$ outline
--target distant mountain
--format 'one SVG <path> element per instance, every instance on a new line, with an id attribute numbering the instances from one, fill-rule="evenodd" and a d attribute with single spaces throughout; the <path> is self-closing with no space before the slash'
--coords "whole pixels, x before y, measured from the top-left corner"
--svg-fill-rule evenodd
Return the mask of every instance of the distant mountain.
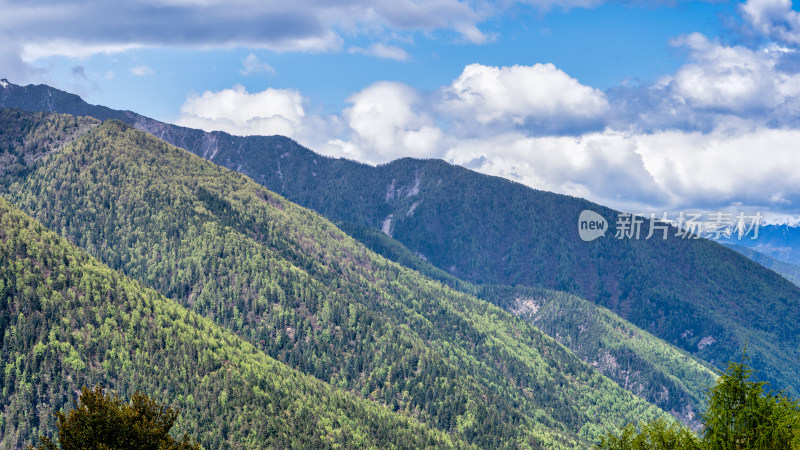
<path id="1" fill-rule="evenodd" d="M 39 434 L 54 435 L 56 411 L 72 405 L 81 386 L 99 384 L 127 396 L 139 389 L 181 410 L 176 429 L 196 437 L 205 448 L 347 447 L 357 443 L 366 447 L 466 447 L 460 440 L 425 426 L 411 418 L 331 386 L 279 363 L 225 329 L 105 266 L 0 198 L 0 359 L 4 364 L 0 376 L 0 448 L 10 449 L 38 443 Z"/>
<path id="2" fill-rule="evenodd" d="M 487 176 L 437 160 L 402 159 L 378 167 L 320 156 L 284 137 L 238 137 L 219 132 L 208 133 L 157 122 L 129 112 L 122 120 L 214 162 L 235 169 L 293 201 L 317 211 L 334 220 L 364 225 L 383 231 L 434 266 L 466 281 L 483 284 L 524 285 L 568 292 L 605 307 L 643 329 L 719 367 L 740 354 L 746 342 L 756 370 L 775 387 L 800 392 L 800 290 L 787 280 L 725 247 L 706 240 L 616 239 L 610 234 L 591 243 L 581 241 L 576 230 L 579 213 L 587 208 L 600 214 L 611 224 L 616 224 L 617 212 L 579 198 L 538 191 L 501 178 Z M 49 105 L 45 99 L 64 94 L 52 88 L 39 86 L 22 88 L 10 86 L 2 96 L 4 104 L 23 103 Z M 93 115 L 104 119 L 109 112 L 99 108 Z M 59 112 L 76 113 L 68 108 Z"/>
<path id="3" fill-rule="evenodd" d="M 495 306 L 433 281 L 372 253 L 319 215 L 290 202 L 237 173 L 224 169 L 115 120 L 91 128 L 67 145 L 5 177 L 0 190 L 12 202 L 105 263 L 230 330 L 274 358 L 302 372 L 413 417 L 429 426 L 481 447 L 563 447 L 587 446 L 610 428 L 647 418 L 662 417 L 667 414 L 619 387 L 536 328 Z M 0 119 L 0 130 L 27 130 L 27 135 L 0 134 L 0 141 L 24 163 L 30 136 L 59 136 L 75 126 L 73 118 L 55 118 L 4 110 Z"/>
<path id="4" fill-rule="evenodd" d="M 749 248 L 763 254 L 778 260 L 791 264 L 800 264 L 800 227 L 783 224 L 777 225 L 771 224 L 760 227 L 757 239 L 751 239 L 746 238 L 740 239 L 733 238 L 721 239 L 718 241 L 725 244 Z"/>

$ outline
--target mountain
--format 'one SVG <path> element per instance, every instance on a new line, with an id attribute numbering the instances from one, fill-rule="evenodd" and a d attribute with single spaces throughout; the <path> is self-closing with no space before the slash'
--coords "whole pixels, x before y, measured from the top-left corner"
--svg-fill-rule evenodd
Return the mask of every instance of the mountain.
<path id="1" fill-rule="evenodd" d="M 577 223 L 580 212 L 589 209 L 601 214 L 610 224 L 615 224 L 619 212 L 577 198 L 535 190 L 504 179 L 483 175 L 442 161 L 403 159 L 377 167 L 320 156 L 284 137 L 238 137 L 219 132 L 208 133 L 166 124 L 126 112 L 121 120 L 226 167 L 237 170 L 292 201 L 319 212 L 337 222 L 357 224 L 384 231 L 416 255 L 453 276 L 473 283 L 528 286 L 564 291 L 603 306 L 637 326 L 718 367 L 740 354 L 746 342 L 756 371 L 775 388 L 800 393 L 800 328 L 800 290 L 787 280 L 725 247 L 703 239 L 687 240 L 674 238 L 675 229 L 670 227 L 670 239 L 615 239 L 610 235 L 587 244 L 578 237 Z M 11 87 L 2 94 L 4 104 L 25 103 L 48 105 L 43 99 L 66 94 L 45 86 Z M 100 108 L 91 114 L 104 119 L 109 112 Z"/>
<path id="2" fill-rule="evenodd" d="M 408 250 L 403 245 L 376 229 L 351 223 L 337 223 L 340 228 L 378 253 L 463 292 L 473 295 L 497 305 L 526 320 L 568 348 L 580 358 L 627 390 L 668 412 L 693 429 L 700 429 L 700 413 L 706 409 L 706 389 L 715 384 L 717 376 L 709 364 L 631 324 L 610 311 L 578 297 L 557 291 L 520 286 L 474 285 L 459 279 L 433 266 Z"/>
<path id="3" fill-rule="evenodd" d="M 800 264 L 800 227 L 784 224 L 770 224 L 761 226 L 756 239 L 747 239 L 749 238 L 737 239 L 735 236 L 730 238 L 724 238 L 719 240 L 722 244 L 749 248 L 772 258 L 791 264 Z"/>
<path id="4" fill-rule="evenodd" d="M 781 275 L 796 285 L 800 285 L 800 266 L 775 258 L 756 250 L 752 247 L 748 247 L 730 244 L 724 244 L 737 252 L 747 257 L 757 263 Z"/>
<path id="5" fill-rule="evenodd" d="M 5 179 L 1 191 L 10 201 L 103 262 L 232 331 L 272 357 L 304 373 L 418 419 L 425 424 L 481 447 L 559 447 L 586 446 L 607 430 L 632 421 L 665 416 L 663 412 L 619 387 L 533 326 L 484 301 L 442 285 L 372 253 L 318 214 L 296 205 L 235 172 L 220 167 L 116 121 L 109 120 Z M 29 120 L 30 116 L 5 109 L 1 129 L 16 129 L 14 122 Z M 42 121 L 28 135 L 60 134 Z M 12 137 L 24 147 L 28 138 Z"/>
<path id="6" fill-rule="evenodd" d="M 419 448 L 427 446 L 466 447 L 463 442 L 425 426 L 411 418 L 345 392 L 281 364 L 220 326 L 105 266 L 0 198 L 0 357 L 4 367 L 0 374 L 0 447 L 9 449 L 37 443 L 39 434 L 53 435 L 55 427 L 54 413 L 72 403 L 81 387 L 98 383 L 127 396 L 139 389 L 180 409 L 177 431 L 191 433 L 207 448 L 247 448 L 360 446 Z"/>

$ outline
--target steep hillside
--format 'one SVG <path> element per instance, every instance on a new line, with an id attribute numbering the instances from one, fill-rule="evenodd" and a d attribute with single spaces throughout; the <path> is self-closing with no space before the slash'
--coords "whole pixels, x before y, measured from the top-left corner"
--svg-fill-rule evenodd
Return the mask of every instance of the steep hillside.
<path id="1" fill-rule="evenodd" d="M 570 446 L 596 439 L 604 430 L 633 420 L 665 414 L 609 381 L 537 329 L 498 308 L 424 278 L 410 270 L 374 255 L 315 213 L 296 206 L 237 173 L 219 167 L 118 122 L 106 122 L 42 161 L 4 189 L 7 196 L 17 205 L 102 260 L 233 331 L 280 361 L 325 381 L 414 416 L 430 425 L 484 447 L 513 446 Z"/>
<path id="2" fill-rule="evenodd" d="M 707 388 L 715 384 L 717 376 L 708 363 L 698 360 L 690 354 L 667 344 L 662 340 L 620 318 L 606 309 L 574 296 L 561 292 L 529 287 L 483 286 L 479 288 L 479 297 L 486 299 L 527 320 L 574 352 L 579 357 L 628 390 L 669 412 L 694 429 L 700 428 L 700 413 L 705 412 Z"/>
<path id="3" fill-rule="evenodd" d="M 704 240 L 661 239 L 619 240 L 610 235 L 588 244 L 577 235 L 577 221 L 581 210 L 590 209 L 602 214 L 610 224 L 616 224 L 617 212 L 578 198 L 534 190 L 508 180 L 483 175 L 439 161 L 403 159 L 377 167 L 319 156 L 284 137 L 235 137 L 219 132 L 209 133 L 168 125 L 126 112 L 123 120 L 226 167 L 234 168 L 285 197 L 337 221 L 354 223 L 382 230 L 433 265 L 463 280 L 484 284 L 525 285 L 565 291 L 605 307 L 643 329 L 721 368 L 748 343 L 754 368 L 777 389 L 788 389 L 796 395 L 800 388 L 800 289 L 778 275 L 718 244 Z M 47 106 L 46 97 L 66 94 L 48 87 L 11 87 L 2 96 L 6 105 L 22 97 L 36 99 L 16 102 Z M 107 118 L 110 112 L 98 108 L 93 114 Z M 33 93 L 26 97 L 20 89 L 28 89 Z"/>
<path id="4" fill-rule="evenodd" d="M 417 448 L 427 446 L 464 447 L 463 443 L 412 419 L 335 388 L 281 364 L 221 327 L 110 269 L 39 224 L 0 198 L 0 359 L 3 365 L 0 375 L 0 448 L 9 449 L 36 443 L 40 434 L 54 434 L 54 412 L 71 404 L 82 386 L 99 383 L 127 396 L 139 389 L 182 410 L 176 430 L 194 435 L 206 448 L 248 448 L 358 446 Z"/>
<path id="5" fill-rule="evenodd" d="M 714 384 L 716 376 L 710 365 L 631 324 L 605 308 L 566 293 L 536 288 L 493 285 L 474 285 L 456 278 L 414 255 L 400 243 L 373 228 L 349 223 L 339 223 L 340 228 L 381 255 L 459 290 L 486 300 L 527 320 L 568 348 L 585 361 L 626 389 L 667 411 L 695 430 L 700 426 L 699 413 L 705 410 L 705 394 L 708 387 Z"/>

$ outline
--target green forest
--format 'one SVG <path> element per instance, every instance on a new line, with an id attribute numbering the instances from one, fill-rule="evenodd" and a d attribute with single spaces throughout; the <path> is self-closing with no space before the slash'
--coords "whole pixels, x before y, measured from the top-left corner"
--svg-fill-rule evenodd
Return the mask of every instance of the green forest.
<path id="1" fill-rule="evenodd" d="M 14 204 L 103 263 L 232 332 L 267 355 L 330 386 L 373 401 L 392 412 L 415 419 L 458 440 L 484 447 L 568 447 L 596 442 L 605 431 L 637 419 L 670 416 L 624 390 L 536 328 L 497 307 L 433 281 L 372 253 L 315 213 L 292 204 L 241 175 L 219 167 L 113 120 L 94 128 L 59 151 L 6 179 L 2 193 Z M 18 428 L 33 407 L 25 401 L 3 422 L 7 430 Z M 104 372 L 97 365 L 87 364 L 74 370 Z M 212 444 L 231 437 L 210 436 Z M 203 413 L 217 417 L 207 403 Z"/>
<path id="2" fill-rule="evenodd" d="M 9 448 L 35 443 L 40 434 L 51 434 L 55 428 L 55 412 L 70 403 L 83 386 L 101 383 L 126 396 L 141 390 L 182 410 L 176 431 L 189 433 L 207 448 L 235 447 L 260 448 L 307 446 L 327 447 L 350 444 L 384 447 L 464 446 L 457 439 L 427 427 L 407 416 L 349 394 L 281 364 L 227 330 L 109 268 L 22 213 L 0 197 L 0 333 L 3 337 L 0 359 L 5 362 L 0 377 L 3 401 L 0 428 L 3 436 L 0 447 Z"/>
<path id="3" fill-rule="evenodd" d="M 340 228 L 377 253 L 458 290 L 488 301 L 524 319 L 571 350 L 577 356 L 623 387 L 673 415 L 686 425 L 696 429 L 701 425 L 699 415 L 705 408 L 705 390 L 715 383 L 716 375 L 709 364 L 684 351 L 672 346 L 621 318 L 607 309 L 567 293 L 545 289 L 520 286 L 476 285 L 463 281 L 437 268 L 410 251 L 400 243 L 374 228 L 350 223 L 336 223 Z"/>
<path id="4" fill-rule="evenodd" d="M 748 357 L 744 351 L 739 362 L 729 362 L 726 370 L 720 376 L 716 384 L 708 388 L 707 397 L 708 408 L 701 416 L 703 426 L 701 432 L 697 434 L 682 426 L 659 419 L 651 422 L 643 422 L 638 425 L 630 424 L 617 432 L 610 432 L 601 439 L 598 450 L 768 450 L 800 448 L 800 402 L 780 391 L 766 391 L 767 382 L 755 380 L 754 371 L 747 364 Z"/>

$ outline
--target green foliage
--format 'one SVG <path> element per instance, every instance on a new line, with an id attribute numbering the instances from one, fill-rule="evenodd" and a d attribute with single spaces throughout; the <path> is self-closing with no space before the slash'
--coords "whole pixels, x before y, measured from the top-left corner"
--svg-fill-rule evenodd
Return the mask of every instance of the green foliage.
<path id="1" fill-rule="evenodd" d="M 800 447 L 800 404 L 780 393 L 764 393 L 765 382 L 750 381 L 752 370 L 743 363 L 732 362 L 718 383 L 710 390 L 708 409 L 703 417 L 705 426 L 703 440 L 706 448 L 732 450 L 737 449 L 790 449 Z"/>
<path id="2" fill-rule="evenodd" d="M 744 246 L 729 244 L 726 243 L 725 245 L 735 251 L 747 257 L 757 263 L 781 275 L 796 285 L 800 286 L 800 266 L 780 260 L 768 255 Z"/>
<path id="3" fill-rule="evenodd" d="M 697 430 L 700 426 L 700 413 L 706 409 L 705 396 L 707 389 L 716 382 L 717 375 L 709 364 L 671 345 L 622 319 L 614 313 L 580 298 L 561 292 L 535 288 L 499 286 L 481 286 L 476 288 L 480 297 L 500 306 L 527 320 L 571 350 L 583 360 L 628 390 L 671 413 L 684 423 Z"/>
<path id="4" fill-rule="evenodd" d="M 640 449 L 671 449 L 752 450 L 791 449 L 800 448 L 800 403 L 780 393 L 768 393 L 764 391 L 765 382 L 750 381 L 752 371 L 744 362 L 744 357 L 741 363 L 730 362 L 725 373 L 721 374 L 717 384 L 708 390 L 708 409 L 703 415 L 704 429 L 700 438 L 684 427 L 658 420 L 645 425 L 638 430 L 632 425 L 626 426 L 619 435 L 606 434 L 598 448 L 613 450 Z"/>
<path id="5" fill-rule="evenodd" d="M 621 389 L 537 329 L 494 306 L 430 280 L 375 255 L 316 214 L 291 203 L 242 176 L 219 167 L 116 122 L 105 122 L 5 188 L 6 195 L 17 205 L 104 262 L 230 330 L 269 355 L 302 372 L 413 417 L 435 428 L 482 447 L 570 447 L 595 441 L 605 428 L 620 426 L 636 418 L 654 419 L 665 414 Z M 63 353 L 74 370 L 100 370 L 98 366 L 81 360 L 81 349 L 73 345 L 75 351 L 64 345 Z M 229 388 L 213 398 L 224 406 L 236 399 Z M 177 336 L 166 335 L 167 344 Z"/>
<path id="6" fill-rule="evenodd" d="M 101 384 L 126 397 L 137 391 L 148 392 L 154 400 L 182 412 L 174 425 L 179 434 L 189 433 L 207 448 L 325 448 L 351 446 L 389 448 L 466 447 L 459 440 L 425 426 L 406 415 L 359 398 L 279 363 L 231 332 L 109 268 L 45 228 L 0 198 L 0 377 L 0 448 L 19 448 L 33 444 L 38 435 L 56 432 L 55 412 L 65 409 L 81 386 Z"/>
<path id="7" fill-rule="evenodd" d="M 140 391 L 134 393 L 129 403 L 123 402 L 118 396 L 105 393 L 98 384 L 94 390 L 82 387 L 78 404 L 66 414 L 60 410 L 57 414 L 58 437 L 56 441 L 42 436 L 42 443 L 35 449 L 42 450 L 120 449 L 141 450 L 199 450 L 201 446 L 185 435 L 177 442 L 169 433 L 178 416 L 178 411 L 155 401 Z"/>
<path id="8" fill-rule="evenodd" d="M 349 223 L 338 223 L 339 228 L 381 255 L 463 292 L 477 296 L 519 316 L 567 347 L 583 360 L 626 389 L 671 413 L 684 423 L 697 430 L 700 426 L 699 413 L 705 410 L 705 391 L 716 382 L 716 374 L 707 363 L 671 345 L 622 319 L 607 309 L 566 293 L 522 286 L 474 285 L 458 279 L 423 260 L 394 239 L 371 227 Z"/>
<path id="9" fill-rule="evenodd" d="M 567 292 L 604 307 L 651 334 L 721 368 L 729 355 L 738 353 L 748 341 L 755 369 L 774 385 L 800 395 L 800 289 L 770 271 L 711 241 L 673 238 L 663 239 L 617 240 L 611 234 L 590 244 L 578 239 L 577 220 L 581 211 L 588 208 L 602 214 L 613 227 L 618 212 L 581 199 L 537 190 L 497 177 L 488 176 L 437 160 L 401 159 L 378 167 L 320 156 L 283 137 L 239 137 L 179 128 L 150 126 L 146 128 L 172 143 L 242 173 L 288 199 L 340 223 L 371 227 L 373 234 L 344 225 L 356 238 L 387 256 L 417 269 L 426 269 L 392 249 L 379 250 L 374 233 L 388 223 L 388 232 L 409 251 L 447 274 L 472 283 L 538 287 Z M 428 271 L 426 275 L 444 280 Z"/>
<path id="10" fill-rule="evenodd" d="M 618 436 L 611 434 L 604 436 L 601 443 L 598 447 L 604 450 L 700 450 L 700 443 L 696 435 L 689 430 L 675 423 L 670 423 L 664 420 L 658 420 L 644 425 L 638 430 L 631 424 L 627 425 Z"/>
<path id="11" fill-rule="evenodd" d="M 22 175 L 37 161 L 52 152 L 60 148 L 99 123 L 96 119 L 63 115 L 55 115 L 40 113 L 31 114 L 23 112 L 17 109 L 9 109 L 1 108 L 0 113 L 0 182 L 6 182 Z"/>

